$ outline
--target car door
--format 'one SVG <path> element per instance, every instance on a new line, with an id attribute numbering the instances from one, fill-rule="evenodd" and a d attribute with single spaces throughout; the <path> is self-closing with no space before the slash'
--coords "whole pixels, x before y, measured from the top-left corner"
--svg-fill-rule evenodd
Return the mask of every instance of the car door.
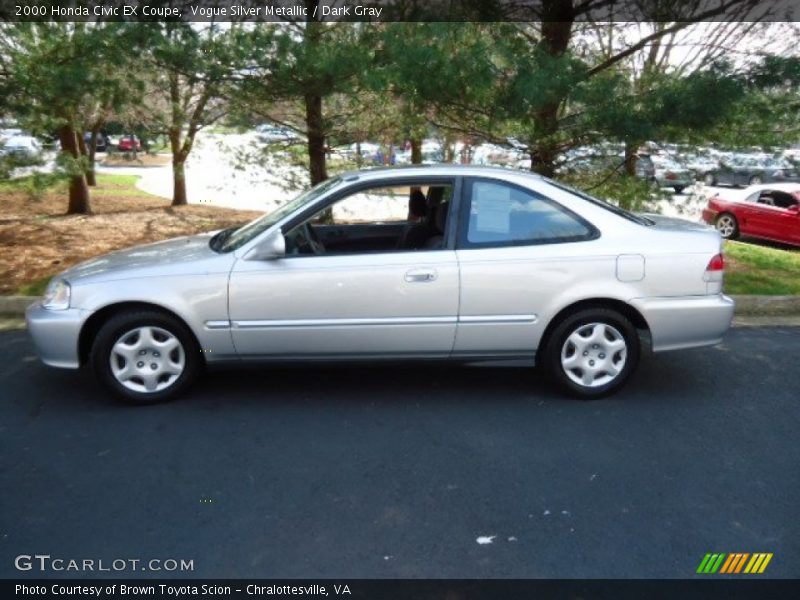
<path id="1" fill-rule="evenodd" d="M 718 184 L 732 185 L 734 184 L 733 171 L 731 166 L 727 163 L 720 163 L 719 168 L 716 173 L 716 179 Z"/>
<path id="2" fill-rule="evenodd" d="M 461 276 L 461 298 L 457 331 L 453 357 L 485 356 L 532 357 L 546 325 L 541 315 L 548 310 L 559 291 L 583 278 L 589 279 L 604 268 L 586 257 L 585 243 L 596 238 L 599 232 L 590 224 L 561 205 L 530 190 L 503 181 L 471 178 L 464 182 L 459 209 L 457 251 Z M 598 256 L 597 261 L 607 260 Z"/>
<path id="3" fill-rule="evenodd" d="M 742 229 L 743 233 L 789 243 L 797 243 L 800 239 L 800 222 L 796 208 L 796 199 L 791 195 L 778 190 L 761 190 L 759 201 L 749 204 L 749 210 L 746 216 L 746 227 Z M 769 202 L 761 201 L 768 198 Z"/>
<path id="4" fill-rule="evenodd" d="M 275 358 L 446 357 L 452 351 L 457 319 L 459 283 L 458 265 L 454 248 L 439 249 L 286 256 L 271 260 L 238 260 L 232 270 L 229 286 L 229 315 L 233 341 L 239 356 Z"/>

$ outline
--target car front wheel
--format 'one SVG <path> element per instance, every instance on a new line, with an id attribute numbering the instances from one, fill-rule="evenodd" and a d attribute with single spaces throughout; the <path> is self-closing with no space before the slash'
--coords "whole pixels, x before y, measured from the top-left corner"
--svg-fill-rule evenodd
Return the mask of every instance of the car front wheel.
<path id="1" fill-rule="evenodd" d="M 99 330 L 92 347 L 91 363 L 95 373 L 101 383 L 118 397 L 131 404 L 150 404 L 173 399 L 186 389 L 198 376 L 202 365 L 199 348 L 190 330 L 177 319 L 167 314 L 154 311 L 130 311 L 113 316 Z"/>
<path id="2" fill-rule="evenodd" d="M 733 214 L 727 213 L 723 213 L 716 218 L 715 226 L 723 239 L 736 239 L 739 234 L 739 229 L 737 219 Z"/>
<path id="3" fill-rule="evenodd" d="M 574 396 L 586 399 L 601 397 L 617 390 L 628 380 L 639 360 L 640 344 L 637 331 L 628 319 L 614 310 L 598 308 L 582 310 L 567 317 L 555 327 L 545 349 L 544 359 L 548 373 L 557 385 Z"/>

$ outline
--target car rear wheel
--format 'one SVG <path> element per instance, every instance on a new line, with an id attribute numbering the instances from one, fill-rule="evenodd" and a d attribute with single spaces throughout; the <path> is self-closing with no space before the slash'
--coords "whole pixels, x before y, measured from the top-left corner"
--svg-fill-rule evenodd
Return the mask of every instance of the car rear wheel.
<path id="1" fill-rule="evenodd" d="M 91 354 L 91 364 L 101 384 L 121 399 L 132 404 L 150 404 L 170 400 L 182 393 L 198 377 L 202 364 L 199 348 L 192 333 L 177 319 L 167 314 L 154 311 L 130 311 L 113 316 L 100 329 L 93 344 Z"/>
<path id="2" fill-rule="evenodd" d="M 686 186 L 674 186 L 673 188 L 675 192 L 675 193 L 680 194 L 684 191 L 685 187 Z"/>
<path id="3" fill-rule="evenodd" d="M 706 173 L 704 177 L 704 181 L 705 185 L 707 185 L 712 186 L 716 184 L 716 178 L 713 173 Z"/>
<path id="4" fill-rule="evenodd" d="M 582 310 L 567 317 L 556 326 L 546 345 L 544 359 L 546 368 L 551 378 L 560 387 L 572 395 L 585 399 L 601 397 L 616 391 L 627 381 L 637 365 L 640 352 L 640 344 L 637 331 L 628 319 L 614 310 L 598 308 Z"/>
<path id="5" fill-rule="evenodd" d="M 717 230 L 724 239 L 736 239 L 739 234 L 739 229 L 737 219 L 733 214 L 727 213 L 722 213 L 717 218 L 715 222 L 715 226 Z"/>

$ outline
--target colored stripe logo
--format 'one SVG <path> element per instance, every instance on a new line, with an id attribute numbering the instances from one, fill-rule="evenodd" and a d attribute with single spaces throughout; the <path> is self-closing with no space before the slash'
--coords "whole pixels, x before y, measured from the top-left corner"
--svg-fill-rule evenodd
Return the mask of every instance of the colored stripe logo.
<path id="1" fill-rule="evenodd" d="M 701 574 L 714 574 L 719 572 L 721 574 L 760 574 L 764 572 L 767 566 L 773 557 L 773 553 L 707 553 L 697 568 L 696 573 Z"/>

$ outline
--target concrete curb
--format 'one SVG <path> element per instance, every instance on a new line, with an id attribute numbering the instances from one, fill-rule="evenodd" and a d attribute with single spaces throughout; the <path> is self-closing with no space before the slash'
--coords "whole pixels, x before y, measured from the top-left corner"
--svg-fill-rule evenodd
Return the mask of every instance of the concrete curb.
<path id="1" fill-rule="evenodd" d="M 26 307 L 37 299 L 37 296 L 0 296 L 0 316 L 7 317 L 23 317 Z"/>
<path id="2" fill-rule="evenodd" d="M 763 316 L 770 317 L 793 316 L 800 316 L 800 296 L 777 296 L 755 295 L 734 295 L 736 305 L 735 316 Z M 0 296 L 0 316 L 11 317 L 22 317 L 27 306 L 38 298 L 34 296 Z"/>
<path id="3" fill-rule="evenodd" d="M 800 315 L 800 296 L 777 296 L 755 295 L 734 295 L 733 298 L 736 304 L 735 315 L 761 316 L 795 316 Z"/>

